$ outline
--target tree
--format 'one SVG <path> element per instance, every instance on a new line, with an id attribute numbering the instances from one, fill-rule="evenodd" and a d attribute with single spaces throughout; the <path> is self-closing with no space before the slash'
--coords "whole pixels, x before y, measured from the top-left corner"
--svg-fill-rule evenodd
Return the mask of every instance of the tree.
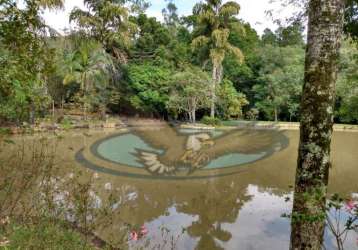
<path id="1" fill-rule="evenodd" d="M 299 47 L 282 47 L 267 45 L 262 48 L 260 61 L 263 63 L 260 73 L 260 78 L 261 82 L 253 86 L 253 91 L 255 94 L 256 100 L 255 105 L 260 111 L 264 113 L 267 119 L 273 119 L 277 122 L 281 112 L 285 111 L 289 113 L 289 120 L 297 113 L 299 105 L 298 105 L 301 94 L 303 79 L 304 50 Z"/>
<path id="2" fill-rule="evenodd" d="M 293 21 L 295 22 L 290 23 L 287 27 L 281 26 L 276 30 L 278 44 L 281 46 L 304 46 L 303 35 L 304 28 L 301 22 L 297 21 Z"/>
<path id="3" fill-rule="evenodd" d="M 167 7 L 162 10 L 162 14 L 164 18 L 165 24 L 170 27 L 174 27 L 174 28 L 178 25 L 179 21 L 179 17 L 177 11 L 178 10 L 173 0 L 165 0 L 168 1 Z"/>
<path id="4" fill-rule="evenodd" d="M 267 28 L 264 31 L 264 32 L 261 38 L 263 44 L 266 45 L 270 44 L 271 45 L 276 45 L 278 43 L 278 39 L 275 33 L 271 30 Z"/>
<path id="5" fill-rule="evenodd" d="M 208 84 L 211 80 L 207 73 L 195 67 L 194 68 L 188 67 L 183 71 L 175 74 L 172 79 L 173 83 L 171 87 L 170 96 L 167 105 L 168 109 L 173 111 L 176 114 L 180 114 L 184 112 L 188 115 L 190 122 L 195 123 L 196 121 L 196 112 L 198 109 L 205 108 L 209 107 L 209 84 Z"/>
<path id="6" fill-rule="evenodd" d="M 337 83 L 337 107 L 338 109 L 336 114 L 339 121 L 350 123 L 358 122 L 358 73 L 357 69 L 358 61 L 358 50 L 357 43 L 350 39 L 346 39 L 343 44 L 341 55 L 339 75 Z"/>
<path id="7" fill-rule="evenodd" d="M 66 85 L 72 82 L 78 83 L 82 92 L 80 98 L 83 105 L 84 118 L 86 119 L 86 110 L 97 100 L 93 99 L 102 97 L 98 92 L 104 92 L 103 90 L 108 86 L 110 71 L 113 67 L 113 63 L 109 55 L 106 53 L 101 45 L 93 41 L 84 41 L 74 52 L 66 54 L 64 60 L 65 64 L 63 69 L 64 75 L 63 83 Z M 104 113 L 107 102 L 102 99 L 101 102 L 95 102 L 101 106 L 102 113 Z M 96 95 L 92 95 L 95 90 Z M 96 91 L 99 89 L 103 91 Z"/>
<path id="8" fill-rule="evenodd" d="M 234 30 L 230 33 L 229 42 L 233 45 L 240 48 L 245 56 L 245 59 L 243 63 L 238 62 L 236 58 L 232 55 L 228 55 L 225 59 L 223 63 L 224 73 L 225 77 L 232 82 L 237 91 L 241 92 L 246 95 L 249 101 L 254 104 L 254 94 L 252 91 L 252 86 L 258 83 L 259 72 L 262 65 L 261 59 L 260 57 L 261 53 L 260 49 L 261 45 L 259 37 L 256 31 L 247 23 L 243 23 L 242 25 L 244 29 L 244 37 L 242 31 L 238 31 Z"/>
<path id="9" fill-rule="evenodd" d="M 358 0 L 346 0 L 345 19 L 344 29 L 345 33 L 350 35 L 352 38 L 357 39 L 358 39 Z"/>
<path id="10" fill-rule="evenodd" d="M 325 227 L 326 199 L 330 163 L 330 146 L 333 127 L 333 122 L 335 94 L 335 86 L 337 75 L 340 43 L 343 27 L 344 0 L 310 0 L 308 10 L 309 16 L 304 85 L 301 106 L 301 122 L 299 150 L 291 225 L 291 249 L 321 249 Z"/>
<path id="11" fill-rule="evenodd" d="M 171 39 L 170 35 L 166 27 L 157 21 L 155 17 L 149 17 L 145 14 L 141 14 L 136 17 L 132 17 L 130 18 L 133 23 L 135 23 L 138 28 L 136 34 L 137 39 L 134 41 L 134 45 L 130 52 L 131 58 L 139 60 L 153 59 L 157 56 L 159 47 L 162 46 L 166 47 L 170 43 Z"/>
<path id="12" fill-rule="evenodd" d="M 0 83 L 0 120 L 21 122 L 27 120 L 33 123 L 35 118 L 36 111 L 42 109 L 48 99 L 45 81 L 53 69 L 51 60 L 53 52 L 48 45 L 48 35 L 51 31 L 43 22 L 40 16 L 40 12 L 45 8 L 54 9 L 63 7 L 63 1 L 57 0 L 44 0 L 40 1 L 28 0 L 24 1 L 21 9 L 18 5 L 17 1 L 11 0 L 2 0 L 0 6 Z"/>
<path id="13" fill-rule="evenodd" d="M 126 66 L 122 87 L 124 88 L 122 91 L 127 94 L 124 98 L 127 103 L 127 110 L 129 110 L 147 115 L 154 116 L 154 115 L 159 116 L 166 114 L 166 104 L 169 98 L 170 78 L 173 73 L 171 69 L 162 65 L 158 66 L 148 62 L 140 64 L 131 63 Z"/>
<path id="14" fill-rule="evenodd" d="M 243 115 L 242 110 L 243 107 L 249 104 L 249 103 L 244 94 L 237 92 L 232 82 L 228 80 L 224 80 L 222 84 L 217 88 L 218 105 L 218 110 L 224 119 L 240 118 Z"/>
<path id="15" fill-rule="evenodd" d="M 223 76 L 223 62 L 227 54 L 233 54 L 238 61 L 243 62 L 244 57 L 240 49 L 232 45 L 229 41 L 230 32 L 234 29 L 242 29 L 241 24 L 233 17 L 238 14 L 240 10 L 240 6 L 235 2 L 227 2 L 223 5 L 221 0 L 206 0 L 206 2 L 197 4 L 194 8 L 193 14 L 198 16 L 197 17 L 192 44 L 194 50 L 200 50 L 206 60 L 210 58 L 212 65 L 211 103 L 211 117 L 215 116 L 216 85 L 221 83 Z"/>
<path id="16" fill-rule="evenodd" d="M 70 18 L 70 22 L 76 22 L 85 34 L 99 42 L 106 50 L 109 53 L 120 62 L 124 63 L 127 62 L 127 57 L 126 53 L 131 45 L 131 39 L 137 26 L 129 20 L 129 10 L 124 4 L 128 1 L 122 0 L 117 1 L 113 0 L 105 0 L 101 1 L 93 0 L 83 0 L 88 9 L 87 12 L 76 7 L 71 11 Z"/>

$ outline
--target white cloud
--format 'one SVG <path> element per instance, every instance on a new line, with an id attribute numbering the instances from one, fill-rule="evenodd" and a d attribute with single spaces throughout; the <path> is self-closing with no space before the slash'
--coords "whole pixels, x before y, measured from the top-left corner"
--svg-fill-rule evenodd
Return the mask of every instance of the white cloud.
<path id="1" fill-rule="evenodd" d="M 151 17 L 155 17 L 158 20 L 162 22 L 164 20 L 161 10 L 150 9 L 149 8 L 146 12 L 147 15 Z"/>
<path id="2" fill-rule="evenodd" d="M 270 0 L 236 0 L 241 6 L 241 11 L 238 17 L 251 24 L 251 26 L 257 30 L 259 34 L 262 34 L 263 30 L 268 27 L 274 30 L 277 27 L 271 19 L 266 15 L 266 11 L 273 9 L 276 17 L 279 17 L 283 19 L 290 16 L 294 12 L 294 8 L 282 8 L 279 3 L 270 4 Z M 74 7 L 78 7 L 85 10 L 85 7 L 82 0 L 65 0 L 65 9 L 62 11 L 52 12 L 46 11 L 43 16 L 47 24 L 59 31 L 61 31 L 65 28 L 71 28 L 69 21 L 69 14 Z M 161 12 L 167 3 L 163 0 L 152 0 L 152 6 L 147 10 L 147 14 L 156 18 L 161 21 L 163 20 Z M 177 0 L 176 3 L 178 7 L 178 11 L 180 15 L 186 15 L 190 14 L 192 8 L 195 3 L 200 1 L 198 0 L 194 1 L 190 0 Z"/>
<path id="3" fill-rule="evenodd" d="M 50 26 L 60 32 L 64 30 L 64 29 L 68 29 L 73 28 L 73 25 L 70 25 L 69 20 L 69 15 L 73 8 L 77 7 L 82 9 L 86 9 L 83 3 L 83 0 L 66 0 L 65 3 L 64 10 L 52 11 L 45 11 L 43 15 L 42 15 L 46 22 L 46 24 Z"/>

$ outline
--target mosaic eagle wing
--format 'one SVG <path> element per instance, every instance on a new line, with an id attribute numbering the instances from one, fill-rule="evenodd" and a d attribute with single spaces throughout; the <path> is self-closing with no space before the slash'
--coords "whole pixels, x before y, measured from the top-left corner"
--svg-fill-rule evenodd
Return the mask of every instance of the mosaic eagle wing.
<path id="1" fill-rule="evenodd" d="M 148 171 L 152 173 L 156 173 L 163 174 L 170 173 L 175 171 L 175 167 L 179 161 L 181 156 L 186 152 L 184 146 L 186 143 L 187 137 L 179 134 L 177 132 L 174 128 L 168 125 L 164 125 L 159 128 L 154 130 L 142 129 L 144 130 L 139 129 L 134 132 L 147 143 L 151 146 L 158 149 L 161 149 L 165 152 L 162 154 L 158 154 L 151 152 L 147 152 L 138 150 L 137 155 L 139 159 L 145 166 Z"/>
<path id="2" fill-rule="evenodd" d="M 250 154 L 256 154 L 265 151 L 274 143 L 273 136 L 271 133 L 260 133 L 260 131 L 251 131 L 235 130 L 227 133 L 214 139 L 214 140 L 206 142 L 206 145 L 203 146 L 201 150 L 192 154 L 185 156 L 185 161 L 190 162 L 192 167 L 192 171 L 205 167 L 211 160 L 216 159 L 222 156 L 233 153 Z"/>
<path id="3" fill-rule="evenodd" d="M 219 156 L 230 153 L 237 153 L 250 154 L 264 151 L 271 146 L 274 142 L 274 138 L 273 134 L 266 131 L 263 133 L 259 131 L 255 130 L 235 130 L 227 133 L 215 139 L 212 147 L 207 147 L 202 151 L 208 154 L 214 156 Z"/>

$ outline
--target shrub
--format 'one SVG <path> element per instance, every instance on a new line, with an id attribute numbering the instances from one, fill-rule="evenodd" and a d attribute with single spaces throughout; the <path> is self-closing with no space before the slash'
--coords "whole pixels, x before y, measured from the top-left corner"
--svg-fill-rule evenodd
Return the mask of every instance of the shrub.
<path id="1" fill-rule="evenodd" d="M 217 126 L 221 125 L 221 120 L 218 118 L 214 117 L 204 116 L 201 121 L 203 123 L 207 125 L 216 126 Z"/>

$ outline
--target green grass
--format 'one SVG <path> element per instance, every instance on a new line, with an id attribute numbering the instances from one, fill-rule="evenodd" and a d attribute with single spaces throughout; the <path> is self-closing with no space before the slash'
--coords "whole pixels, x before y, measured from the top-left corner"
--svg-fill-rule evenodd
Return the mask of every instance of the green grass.
<path id="1" fill-rule="evenodd" d="M 61 125 L 62 129 L 66 130 L 70 130 L 73 126 L 70 120 L 68 119 L 64 119 L 61 123 Z"/>
<path id="2" fill-rule="evenodd" d="M 0 127 L 0 135 L 7 135 L 11 133 L 11 130 L 8 128 L 4 128 Z"/>
<path id="3" fill-rule="evenodd" d="M 36 223 L 36 224 L 25 225 L 12 223 L 4 228 L 0 230 L 0 242 L 5 236 L 10 242 L 8 245 L 0 248 L 1 249 L 57 249 L 61 250 L 74 249 L 81 249 L 90 250 L 95 249 L 86 242 L 82 235 L 67 227 L 63 224 L 59 223 L 55 223 L 48 221 L 44 220 Z"/>

